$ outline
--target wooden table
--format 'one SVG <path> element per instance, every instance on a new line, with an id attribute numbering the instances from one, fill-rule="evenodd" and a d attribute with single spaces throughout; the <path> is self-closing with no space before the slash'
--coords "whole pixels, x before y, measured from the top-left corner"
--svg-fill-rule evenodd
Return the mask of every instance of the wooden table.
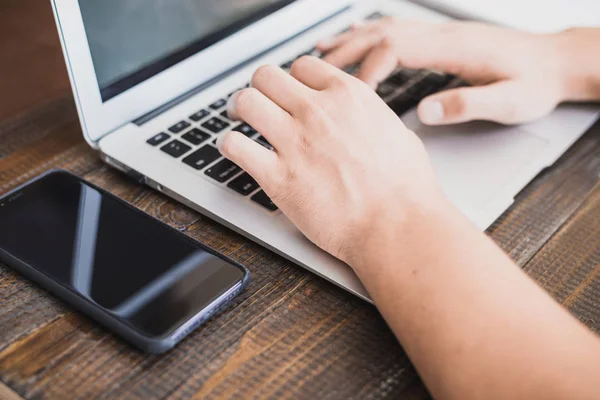
<path id="1" fill-rule="evenodd" d="M 388 398 L 421 399 L 429 397 L 416 372 L 376 309 L 214 222 L 161 195 L 135 183 L 102 164 L 82 139 L 48 0 L 3 0 L 0 4 L 0 194 L 52 167 L 62 167 L 105 187 L 150 214 L 247 265 L 254 276 L 249 287 L 226 312 L 220 314 L 170 352 L 161 356 L 148 356 L 137 351 L 8 268 L 0 264 L 0 399 L 149 398 Z M 590 328 L 600 329 L 600 124 L 580 140 L 557 164 L 543 173 L 519 195 L 516 204 L 489 229 L 489 233 L 525 271 Z"/>

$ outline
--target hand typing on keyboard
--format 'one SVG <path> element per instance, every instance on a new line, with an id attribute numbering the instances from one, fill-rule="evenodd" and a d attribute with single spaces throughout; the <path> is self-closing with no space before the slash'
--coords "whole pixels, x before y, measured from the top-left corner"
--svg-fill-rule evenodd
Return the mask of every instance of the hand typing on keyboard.
<path id="1" fill-rule="evenodd" d="M 525 398 L 598 398 L 598 372 L 600 368 L 600 341 L 530 280 L 505 254 L 449 204 L 439 189 L 422 143 L 396 116 L 410 103 L 429 95 L 420 106 L 421 118 L 433 124 L 480 119 L 513 122 L 530 119 L 549 111 L 558 101 L 567 98 L 600 98 L 597 52 L 586 51 L 573 59 L 590 59 L 589 63 L 568 61 L 581 73 L 573 75 L 563 69 L 565 63 L 551 49 L 556 36 L 539 37 L 471 24 L 432 25 L 383 21 L 353 30 L 321 48 L 330 50 L 325 60 L 305 56 L 292 63 L 262 67 L 252 77 L 252 86 L 231 95 L 225 119 L 246 121 L 231 131 L 221 126 L 220 117 L 202 128 L 218 130 L 217 146 L 226 159 L 211 167 L 206 160 L 219 158 L 211 144 L 191 155 L 189 162 L 200 169 L 209 166 L 205 174 L 221 183 L 246 170 L 228 186 L 244 196 L 254 193 L 252 200 L 272 211 L 278 207 L 311 241 L 348 264 L 355 270 L 435 398 L 486 399 Z M 418 69 L 423 68 L 440 70 L 486 86 L 434 92 L 448 83 L 448 76 Z M 188 146 L 177 139 L 160 149 L 177 158 Z M 359 63 L 364 59 L 357 75 L 371 86 L 337 68 Z M 154 146 L 166 140 L 162 133 L 148 140 Z M 598 44 L 596 33 L 586 43 L 590 51 Z M 169 129 L 173 133 L 188 129 L 180 122 Z M 204 139 L 197 131 L 193 140 Z M 393 70 L 392 77 L 378 85 Z M 439 108 L 426 109 L 437 103 Z"/>
<path id="2" fill-rule="evenodd" d="M 302 57 L 293 64 L 289 75 L 276 66 L 264 66 L 253 75 L 251 88 L 244 89 L 230 97 L 228 114 L 231 118 L 243 120 L 260 132 L 276 150 L 270 150 L 237 131 L 230 131 L 220 136 L 217 144 L 224 155 L 251 175 L 273 201 L 308 238 L 325 250 L 352 265 L 365 247 L 372 245 L 369 234 L 394 225 L 389 219 L 403 220 L 416 203 L 420 207 L 438 207 L 445 202 L 435 181 L 426 152 L 417 136 L 406 128 L 390 108 L 364 83 L 315 57 Z"/>
<path id="3" fill-rule="evenodd" d="M 445 123 L 480 118 L 509 122 L 532 118 L 549 110 L 564 96 L 600 98 L 597 52 L 588 51 L 590 63 L 573 63 L 582 72 L 570 92 L 556 75 L 563 64 L 539 37 L 509 32 L 504 39 L 498 29 L 469 24 L 450 25 L 398 24 L 388 20 L 370 34 L 368 24 L 336 39 L 327 58 L 333 65 L 314 57 L 302 57 L 291 65 L 261 67 L 253 76 L 252 86 L 229 97 L 227 119 L 246 121 L 245 128 L 220 133 L 216 144 L 226 158 L 219 167 L 209 167 L 209 177 L 219 178 L 240 167 L 248 172 L 229 185 L 243 195 L 259 190 L 251 199 L 269 209 L 279 207 L 311 241 L 349 264 L 355 270 L 435 398 L 486 399 L 525 398 L 598 398 L 598 372 L 600 368 L 600 341 L 530 280 L 497 246 L 464 218 L 443 196 L 435 180 L 427 154 L 417 136 L 406 128 L 394 113 L 396 106 L 433 94 L 449 77 L 416 69 L 429 68 L 446 71 L 487 87 L 453 89 L 424 100 L 439 103 L 438 120 L 428 122 Z M 376 93 L 367 84 L 335 67 L 355 64 L 365 58 L 358 76 L 377 87 Z M 177 157 L 185 148 L 176 140 L 162 150 Z M 381 85 L 376 85 L 399 65 L 410 68 L 395 73 Z M 164 136 L 156 135 L 149 144 L 163 142 Z M 423 103 L 420 117 L 431 118 Z M 588 40 L 590 50 L 599 41 Z M 396 41 L 386 29 L 402 38 Z M 178 123 L 171 131 L 182 129 Z"/>
<path id="4" fill-rule="evenodd" d="M 399 66 L 416 69 L 424 68 L 437 70 L 456 75 L 478 87 L 461 87 L 434 94 L 422 101 L 419 107 L 419 116 L 424 123 L 436 125 L 462 122 L 481 119 L 510 124 L 533 120 L 550 113 L 559 102 L 566 100 L 581 100 L 580 96 L 567 89 L 564 56 L 557 48 L 563 45 L 556 35 L 536 35 L 475 23 L 456 22 L 439 24 L 385 18 L 356 26 L 352 29 L 334 38 L 321 41 L 316 48 L 326 53 L 325 60 L 340 68 L 362 62 L 358 77 L 374 88 Z"/>

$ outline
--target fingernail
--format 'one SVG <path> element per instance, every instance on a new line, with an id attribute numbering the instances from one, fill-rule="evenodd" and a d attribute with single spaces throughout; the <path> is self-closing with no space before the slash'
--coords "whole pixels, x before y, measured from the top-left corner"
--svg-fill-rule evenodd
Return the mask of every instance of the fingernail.
<path id="1" fill-rule="evenodd" d="M 226 132 L 218 136 L 216 143 L 216 145 L 219 151 L 222 153 L 224 142 L 226 137 L 229 133 L 230 132 Z"/>
<path id="2" fill-rule="evenodd" d="M 443 106 L 441 102 L 432 100 L 433 101 L 424 101 L 421 106 L 421 114 L 420 112 L 421 121 L 426 124 L 434 124 L 439 122 L 443 120 L 445 114 Z"/>
<path id="3" fill-rule="evenodd" d="M 231 119 L 237 120 L 238 116 L 236 110 L 236 105 L 237 99 L 239 95 L 239 91 L 230 96 L 227 102 L 227 116 Z"/>

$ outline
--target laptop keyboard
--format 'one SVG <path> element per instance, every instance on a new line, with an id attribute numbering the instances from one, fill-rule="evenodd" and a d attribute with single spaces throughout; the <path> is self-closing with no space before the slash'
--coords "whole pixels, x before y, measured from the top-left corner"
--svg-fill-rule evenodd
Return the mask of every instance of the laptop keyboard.
<path id="1" fill-rule="evenodd" d="M 233 121 L 228 118 L 226 108 L 227 100 L 236 90 L 166 129 L 148 139 L 147 143 L 199 172 L 215 182 L 245 197 L 270 212 L 277 211 L 277 207 L 269 198 L 254 179 L 234 163 L 224 158 L 216 147 L 217 136 L 228 130 L 236 130 L 269 149 L 273 148 L 267 140 L 248 124 Z M 377 88 L 377 93 L 399 116 L 413 108 L 425 97 L 440 90 L 457 81 L 454 76 L 426 70 L 412 70 L 399 68 Z M 282 64 L 283 70 L 289 70 L 295 60 L 305 55 L 321 56 L 317 50 L 313 48 Z M 360 64 L 344 68 L 347 73 L 354 74 L 359 70 Z M 367 17 L 367 21 L 384 17 L 379 12 Z"/>

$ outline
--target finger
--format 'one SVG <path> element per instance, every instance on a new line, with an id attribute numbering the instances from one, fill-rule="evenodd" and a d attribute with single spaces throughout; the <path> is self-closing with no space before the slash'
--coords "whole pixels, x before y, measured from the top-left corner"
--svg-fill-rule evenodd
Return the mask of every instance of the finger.
<path id="1" fill-rule="evenodd" d="M 251 81 L 252 87 L 258 90 L 281 108 L 291 114 L 301 105 L 303 100 L 311 93 L 311 89 L 301 83 L 278 67 L 271 65 L 266 65 L 259 68 L 254 74 Z"/>
<path id="2" fill-rule="evenodd" d="M 316 43 L 316 47 L 320 52 L 326 53 L 348 41 L 358 34 L 364 32 L 367 25 L 364 22 L 360 21 L 354 23 L 351 28 L 335 36 L 328 38 L 323 39 Z"/>
<path id="3" fill-rule="evenodd" d="M 233 94 L 228 101 L 227 114 L 233 119 L 239 119 L 245 121 L 264 136 L 276 149 L 281 149 L 285 146 L 287 139 L 281 137 L 281 132 L 289 132 L 293 123 L 292 116 L 276 104 L 256 88 L 247 88 Z"/>
<path id="4" fill-rule="evenodd" d="M 305 56 L 294 62 L 290 71 L 290 75 L 308 87 L 319 91 L 327 89 L 330 85 L 331 79 L 339 70 L 320 59 L 315 57 Z"/>
<path id="5" fill-rule="evenodd" d="M 339 68 L 343 68 L 361 62 L 370 50 L 381 40 L 382 36 L 379 32 L 370 32 L 363 35 L 357 35 L 352 39 L 329 52 L 323 59 L 327 62 Z"/>
<path id="6" fill-rule="evenodd" d="M 397 47 L 396 52 L 399 64 L 405 67 L 413 69 L 432 69 L 458 75 L 466 73 L 471 77 L 481 75 L 489 74 L 490 68 L 497 64 L 497 49 L 490 45 L 496 38 L 496 28 L 486 27 L 476 23 L 468 22 L 439 23 L 408 21 L 400 21 L 396 26 Z"/>
<path id="7" fill-rule="evenodd" d="M 317 50 L 321 51 L 322 53 L 326 53 L 339 46 L 349 40 L 356 32 L 351 31 L 347 31 L 337 36 L 332 37 L 323 39 L 317 42 L 316 46 Z"/>
<path id="8" fill-rule="evenodd" d="M 278 154 L 265 148 L 251 139 L 236 131 L 230 131 L 218 137 L 217 146 L 219 150 L 225 157 L 233 162 L 244 170 L 254 178 L 262 188 L 270 186 L 268 180 L 271 173 L 277 167 L 278 161 Z"/>
<path id="9" fill-rule="evenodd" d="M 394 47 L 394 46 L 388 39 L 384 39 L 375 47 L 374 47 L 366 57 L 362 64 L 357 77 L 365 82 L 369 85 L 374 88 L 378 86 L 383 81 L 398 67 L 398 61 Z"/>
<path id="10" fill-rule="evenodd" d="M 531 121 L 547 114 L 555 107 L 558 101 L 551 95 L 545 95 L 537 89 L 526 87 L 523 83 L 515 81 L 504 81 L 485 86 L 453 89 L 433 95 L 423 100 L 418 107 L 418 113 L 422 122 L 429 125 L 441 125 L 459 123 L 477 120 L 487 120 L 505 124 L 513 124 Z"/>

